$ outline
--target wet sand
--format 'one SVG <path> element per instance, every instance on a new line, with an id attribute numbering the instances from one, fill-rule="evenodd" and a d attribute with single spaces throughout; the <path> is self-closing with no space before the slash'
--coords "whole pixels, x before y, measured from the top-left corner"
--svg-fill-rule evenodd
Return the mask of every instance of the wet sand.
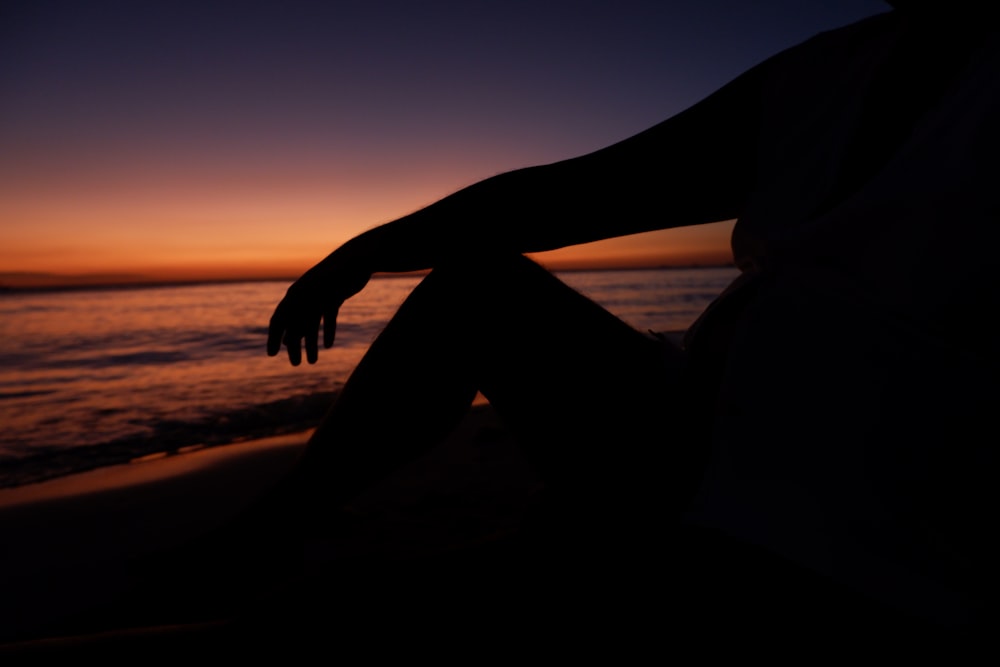
<path id="1" fill-rule="evenodd" d="M 349 512 L 320 533 L 302 538 L 255 536 L 247 543 L 220 543 L 213 537 L 290 469 L 308 437 L 306 432 L 152 458 L 0 491 L 0 523 L 4 536 L 0 565 L 4 594 L 0 609 L 1 638 L 6 651 L 54 650 L 56 646 L 111 645 L 129 636 L 178 638 L 247 614 L 248 607 L 265 607 L 274 595 L 288 596 L 298 582 L 323 580 L 327 586 L 345 567 L 368 571 L 350 584 L 359 600 L 368 587 L 375 596 L 404 583 L 408 567 L 416 578 L 434 560 L 448 561 L 449 554 L 473 552 L 482 544 L 496 543 L 515 533 L 542 484 L 488 406 L 479 404 L 446 442 L 353 501 Z"/>
<path id="2" fill-rule="evenodd" d="M 624 546 L 613 534 L 582 529 L 567 539 L 555 533 L 566 517 L 539 512 L 544 486 L 488 405 L 478 405 L 448 440 L 353 501 L 348 511 L 331 516 L 329 524 L 304 532 L 292 521 L 233 522 L 289 470 L 308 437 L 306 432 L 150 458 L 0 492 L 0 659 L 44 656 L 148 659 L 152 655 L 184 660 L 203 655 L 232 658 L 337 656 L 349 646 L 377 652 L 395 646 L 438 655 L 446 647 L 462 660 L 543 647 L 551 657 L 604 655 L 619 660 L 682 645 L 699 650 L 727 636 L 716 648 L 733 657 L 752 647 L 826 643 L 915 642 L 911 626 L 892 627 L 895 617 L 871 612 L 852 598 L 841 600 L 809 577 L 734 544 L 703 541 L 704 550 L 676 551 L 690 534 L 664 546 L 665 522 L 632 524 Z M 824 599 L 817 617 L 816 594 Z"/>

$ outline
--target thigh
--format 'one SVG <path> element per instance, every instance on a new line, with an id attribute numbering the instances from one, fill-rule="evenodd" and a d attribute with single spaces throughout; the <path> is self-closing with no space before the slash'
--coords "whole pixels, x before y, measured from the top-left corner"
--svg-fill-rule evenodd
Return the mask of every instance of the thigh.
<path id="1" fill-rule="evenodd" d="M 685 385 L 685 358 L 681 349 L 669 341 L 641 333 L 528 260 L 521 258 L 491 270 L 477 282 L 478 304 L 473 319 L 478 327 L 471 338 L 482 350 L 476 368 L 478 386 L 519 439 L 550 485 L 575 501 L 606 506 L 626 502 L 643 506 L 662 501 L 664 491 L 690 487 L 690 481 L 701 462 L 689 439 L 691 408 Z"/>

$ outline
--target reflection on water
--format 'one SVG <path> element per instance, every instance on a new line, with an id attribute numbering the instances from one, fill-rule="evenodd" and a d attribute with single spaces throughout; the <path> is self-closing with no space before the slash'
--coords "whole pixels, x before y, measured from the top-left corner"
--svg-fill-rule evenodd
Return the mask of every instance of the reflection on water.
<path id="1" fill-rule="evenodd" d="M 194 444 L 209 431 L 220 430 L 226 438 L 238 437 L 248 418 L 271 407 L 275 418 L 299 419 L 295 407 L 338 388 L 379 331 L 419 279 L 416 277 L 374 279 L 368 288 L 341 308 L 335 349 L 321 351 L 318 365 L 293 368 L 283 359 L 268 358 L 264 353 L 267 321 L 288 283 L 267 282 L 155 288 L 0 294 L 0 456 L 8 459 L 102 443 L 158 437 L 170 431 L 182 445 Z M 565 273 L 560 277 L 639 329 L 674 330 L 686 328 L 735 275 L 735 269 L 675 270 Z"/>

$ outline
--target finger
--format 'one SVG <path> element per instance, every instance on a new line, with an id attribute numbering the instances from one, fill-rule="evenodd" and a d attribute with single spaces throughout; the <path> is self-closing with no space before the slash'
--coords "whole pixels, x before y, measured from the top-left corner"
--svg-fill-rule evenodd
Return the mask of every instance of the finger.
<path id="1" fill-rule="evenodd" d="M 327 350 L 332 347 L 335 339 L 336 327 L 336 322 L 339 309 L 339 305 L 331 308 L 324 313 L 323 320 L 324 346 Z"/>
<path id="2" fill-rule="evenodd" d="M 301 364 L 301 337 L 287 333 L 285 336 L 284 342 L 287 349 L 288 358 L 292 366 L 297 366 Z"/>
<path id="3" fill-rule="evenodd" d="M 316 319 L 314 323 L 310 324 L 309 330 L 305 333 L 305 345 L 306 357 L 309 364 L 315 364 L 318 359 L 318 349 L 319 323 L 319 319 Z"/>
<path id="4" fill-rule="evenodd" d="M 284 325 L 276 310 L 269 323 L 267 343 L 267 355 L 272 357 L 277 355 L 280 351 L 282 342 L 282 337 L 284 333 Z"/>

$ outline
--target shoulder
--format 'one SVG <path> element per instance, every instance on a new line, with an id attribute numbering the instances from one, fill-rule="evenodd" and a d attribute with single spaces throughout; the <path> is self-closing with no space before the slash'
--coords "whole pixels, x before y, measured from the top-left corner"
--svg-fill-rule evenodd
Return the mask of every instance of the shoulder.
<path id="1" fill-rule="evenodd" d="M 884 12 L 841 27 L 824 31 L 778 54 L 779 58 L 783 56 L 791 58 L 797 56 L 852 51 L 872 45 L 891 42 L 900 29 L 901 24 L 894 12 Z"/>
<path id="2" fill-rule="evenodd" d="M 822 32 L 796 45 L 783 50 L 764 63 L 769 77 L 781 80 L 789 78 L 821 78 L 824 72 L 834 73 L 872 65 L 873 60 L 880 58 L 891 46 L 897 38 L 900 27 L 898 19 L 892 11 L 869 17 L 845 26 Z"/>

